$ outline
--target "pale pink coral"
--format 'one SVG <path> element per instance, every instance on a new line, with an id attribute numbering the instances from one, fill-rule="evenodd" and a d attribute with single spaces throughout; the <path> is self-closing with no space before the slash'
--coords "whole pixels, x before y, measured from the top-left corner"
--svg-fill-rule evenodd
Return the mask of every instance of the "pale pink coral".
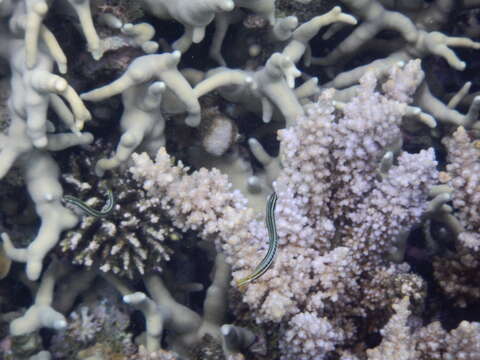
<path id="1" fill-rule="evenodd" d="M 367 350 L 368 360 L 455 360 L 459 359 L 470 360 L 475 360 L 480 358 L 480 323 L 463 321 L 459 324 L 457 328 L 448 332 L 444 330 L 439 322 L 434 322 L 426 326 L 415 329 L 412 325 L 412 316 L 409 308 L 410 304 L 409 298 L 406 297 L 393 305 L 395 313 L 390 319 L 381 331 L 382 341 L 377 347 Z"/>
<path id="2" fill-rule="evenodd" d="M 326 91 L 317 104 L 310 105 L 295 125 L 279 132 L 283 170 L 274 186 L 278 199 L 275 215 L 279 237 L 279 250 L 273 266 L 259 279 L 251 283 L 243 293 L 243 301 L 249 305 L 249 310 L 258 323 L 289 321 L 289 327 L 280 335 L 282 346 L 284 359 L 321 359 L 343 341 L 356 335 L 355 325 L 348 318 L 354 316 L 364 316 L 373 311 L 382 316 L 394 299 L 406 296 L 421 297 L 423 284 L 418 277 L 408 273 L 408 266 L 395 264 L 387 258 L 397 244 L 396 239 L 419 221 L 427 206 L 428 190 L 438 177 L 433 150 L 424 150 L 417 154 L 399 154 L 394 165 L 382 173 L 378 172 L 381 159 L 400 135 L 399 125 L 406 106 L 375 91 L 377 80 L 373 74 L 367 74 L 362 80 L 360 94 L 338 112 L 333 105 L 331 91 Z M 241 194 L 232 190 L 225 176 L 214 170 L 201 169 L 190 174 L 182 164 L 174 166 L 163 148 L 154 163 L 146 154 L 133 156 L 134 164 L 130 171 L 142 182 L 151 194 L 160 198 L 164 208 L 174 220 L 174 224 L 184 230 L 195 229 L 204 238 L 214 239 L 218 249 L 224 252 L 232 266 L 234 280 L 248 275 L 263 256 L 268 238 L 263 224 L 254 217 Z M 307 343 L 312 346 L 304 353 L 293 349 Z M 314 323 L 324 329 L 320 333 L 310 332 Z"/>
<path id="3" fill-rule="evenodd" d="M 282 359 L 292 359 L 305 360 L 323 357 L 335 348 L 335 344 L 341 340 L 342 336 L 330 323 L 327 319 L 318 317 L 317 313 L 307 312 L 296 314 L 289 322 L 289 328 L 285 334 L 285 342 L 281 343 Z"/>
<path id="4" fill-rule="evenodd" d="M 448 184 L 454 188 L 453 197 L 453 206 L 458 211 L 454 214 L 459 220 L 464 228 L 463 232 L 459 234 L 459 240 L 467 247 L 478 251 L 480 246 L 480 149 L 475 145 L 475 141 L 471 138 L 463 127 L 459 127 L 451 137 L 446 137 L 443 141 L 447 148 L 448 152 L 448 160 L 447 171 L 451 178 Z"/>
<path id="5" fill-rule="evenodd" d="M 433 262 L 435 278 L 446 295 L 455 300 L 456 304 L 463 307 L 470 303 L 478 301 L 480 297 L 480 281 L 478 275 L 480 267 L 480 151 L 478 147 L 478 140 L 474 140 L 463 127 L 459 127 L 450 137 L 446 137 L 443 141 L 448 151 L 446 173 L 442 173 L 442 178 L 452 189 L 451 195 L 454 213 L 446 216 L 451 220 L 455 217 L 457 226 L 454 230 L 457 236 L 451 237 L 455 244 L 455 253 L 448 257 L 436 257 Z"/>

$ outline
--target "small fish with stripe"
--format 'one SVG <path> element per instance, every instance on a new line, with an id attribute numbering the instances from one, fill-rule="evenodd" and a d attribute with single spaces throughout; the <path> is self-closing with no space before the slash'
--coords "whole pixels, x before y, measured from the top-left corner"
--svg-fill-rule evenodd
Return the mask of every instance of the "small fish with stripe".
<path id="1" fill-rule="evenodd" d="M 93 208 L 87 204 L 82 200 L 76 197 L 70 195 L 66 195 L 62 198 L 65 202 L 73 205 L 79 208 L 88 215 L 96 217 L 104 217 L 109 215 L 112 211 L 115 205 L 115 199 L 112 191 L 108 188 L 107 195 L 107 200 L 105 204 L 100 211 Z"/>
<path id="2" fill-rule="evenodd" d="M 237 281 L 237 286 L 242 287 L 251 282 L 257 279 L 263 275 L 273 264 L 278 247 L 278 236 L 276 227 L 275 214 L 275 210 L 276 204 L 278 197 L 274 191 L 269 197 L 267 201 L 266 210 L 266 219 L 265 221 L 269 237 L 269 247 L 267 253 L 260 263 L 256 267 L 252 273 L 246 277 L 241 279 Z"/>

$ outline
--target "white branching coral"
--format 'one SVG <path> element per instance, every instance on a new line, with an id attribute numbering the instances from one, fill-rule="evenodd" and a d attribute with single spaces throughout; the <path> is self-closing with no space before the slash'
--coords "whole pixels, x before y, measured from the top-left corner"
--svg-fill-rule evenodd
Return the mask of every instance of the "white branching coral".
<path id="1" fill-rule="evenodd" d="M 362 88 L 357 97 L 343 107 L 343 115 L 336 114 L 331 101 L 331 92 L 325 92 L 319 102 L 307 108 L 307 115 L 298 119 L 297 124 L 279 132 L 283 170 L 275 185 L 278 198 L 276 217 L 280 241 L 280 250 L 274 267 L 246 290 L 244 298 L 255 310 L 261 319 L 278 320 L 288 313 L 293 314 L 300 310 L 311 292 L 320 293 L 316 298 L 337 305 L 356 304 L 353 313 L 364 314 L 365 309 L 387 306 L 386 296 L 376 278 L 386 282 L 405 272 L 405 267 L 391 265 L 386 257 L 395 244 L 395 239 L 417 222 L 426 208 L 427 190 L 434 182 L 436 174 L 433 150 L 422 151 L 418 154 L 401 154 L 394 165 L 384 174 L 380 174 L 381 159 L 400 135 L 399 124 L 406 106 L 375 92 L 376 80 L 371 73 L 362 79 Z M 250 242 L 237 248 L 238 259 L 252 259 L 255 251 L 247 249 L 255 243 Z M 420 290 L 418 278 L 406 276 L 404 282 L 413 282 L 412 286 L 397 285 L 402 289 Z M 360 293 L 369 294 L 367 298 L 358 299 Z"/>
<path id="2" fill-rule="evenodd" d="M 480 323 L 474 322 L 463 321 L 454 329 L 449 332 L 443 329 L 439 322 L 434 322 L 424 327 L 416 329 L 411 325 L 416 322 L 412 321 L 409 297 L 405 297 L 400 301 L 392 305 L 395 313 L 390 319 L 380 332 L 382 336 L 382 341 L 377 347 L 367 350 L 368 360 L 381 360 L 385 359 L 398 360 L 451 360 L 458 359 L 473 360 L 480 358 Z"/>
<path id="3" fill-rule="evenodd" d="M 459 239 L 465 247 L 472 249 L 476 251 L 480 250 L 480 145 L 480 141 L 472 139 L 463 127 L 459 127 L 455 132 L 452 137 L 446 137 L 443 141 L 448 151 L 448 164 L 446 168 L 449 179 L 448 183 L 454 190 L 452 197 L 453 206 L 457 211 L 455 215 L 463 227 L 462 232 L 457 235 Z"/>
<path id="4" fill-rule="evenodd" d="M 0 207 L 0 248 L 9 258 L 0 274 L 6 287 L 0 291 L 0 305 L 8 304 L 0 318 L 0 336 L 10 322 L 10 335 L 0 341 L 0 352 L 12 347 L 11 359 L 89 358 L 144 360 L 164 359 L 257 358 L 313 360 L 427 360 L 480 359 L 480 326 L 468 312 L 454 323 L 443 305 L 471 305 L 480 299 L 480 176 L 479 133 L 480 96 L 475 97 L 465 115 L 454 108 L 468 98 L 469 82 L 445 105 L 432 94 L 418 60 L 408 62 L 415 57 L 438 56 L 454 69 L 464 70 L 471 54 L 462 62 L 452 47 L 480 48 L 480 44 L 464 37 L 464 29 L 449 37 L 442 25 L 480 7 L 480 0 L 317 0 L 0 0 L 1 77 L 9 78 L 11 90 L 0 106 L 8 116 L 8 131 L 0 135 L 0 179 L 19 166 L 31 203 L 2 190 L 4 206 Z M 435 306 L 424 312 L 425 281 L 402 262 L 406 251 L 412 264 L 431 265 L 440 290 L 429 293 L 428 303 Z M 124 302 L 144 315 L 146 324 L 99 293 L 99 273 L 123 295 Z M 433 149 L 425 149 L 451 130 L 446 125 L 433 130 L 438 121 L 461 128 L 443 141 L 448 151 L 446 170 L 439 175 Z M 268 191 L 279 198 L 276 210 L 267 206 L 267 228 L 237 189 L 250 190 L 262 209 Z M 67 153 L 54 156 L 50 152 L 90 144 L 74 154 L 84 158 L 85 171 L 63 171 L 70 165 Z M 364 56 L 356 51 L 369 40 L 382 47 L 388 29 L 385 58 L 371 62 L 374 51 Z M 121 139 L 112 155 L 91 142 L 119 136 L 114 119 L 120 120 Z M 199 145 L 203 149 L 195 171 L 175 161 L 173 156 L 190 156 Z M 42 282 L 18 287 L 18 267 L 10 267 L 10 261 L 25 263 L 28 280 Z M 269 269 L 245 287 L 229 287 L 254 270 Z M 214 70 L 207 60 L 195 57 L 211 43 L 210 56 L 223 66 Z M 29 207 L 18 223 L 38 230 L 35 235 L 7 224 Z M 451 89 L 450 72 L 437 78 L 435 90 Z M 420 322 L 446 315 L 449 333 L 437 321 L 421 329 Z M 71 209 L 64 202 L 101 209 L 105 214 Z M 325 50 L 309 51 L 314 36 L 317 43 L 330 38 Z M 208 170 L 204 151 L 224 168 Z M 275 246 L 275 254 L 261 262 L 270 240 Z M 436 61 L 423 67 L 440 73 L 445 66 Z M 222 48 L 229 26 L 236 26 L 224 48 L 227 59 L 223 59 Z M 344 25 L 357 25 L 351 32 L 332 37 Z M 23 341 L 26 346 L 38 339 L 37 349 L 13 349 Z M 176 33 L 175 22 L 185 33 L 170 45 L 169 40 Z M 423 235 L 416 226 L 424 219 L 426 240 L 413 243 Z M 423 245 L 441 248 L 432 258 Z M 403 122 L 406 116 L 422 121 L 420 126 Z M 140 149 L 158 157 L 153 161 L 145 154 L 130 156 Z M 206 107 L 218 109 L 208 124 Z M 111 98 L 107 103 L 86 106 L 82 100 L 98 102 Z M 93 115 L 88 134 L 80 132 Z M 343 13 L 340 3 L 359 18 Z M 226 67 L 226 60 L 237 65 L 237 70 Z M 206 287 L 210 267 L 214 280 Z M 214 21 L 215 34 L 205 28 Z M 330 66 L 308 70 L 310 64 Z M 29 301 L 26 287 L 36 293 Z M 234 178 L 233 187 L 222 171 Z M 200 131 L 185 130 L 183 123 Z M 172 157 L 161 147 L 168 144 Z M 433 243 L 436 235 L 446 241 Z M 432 187 L 439 178 L 445 184 Z M 108 189 L 108 205 L 102 207 Z M 123 172 L 133 161 L 129 174 Z"/>
<path id="5" fill-rule="evenodd" d="M 326 318 L 319 318 L 315 313 L 307 312 L 296 314 L 289 322 L 289 328 L 285 335 L 285 341 L 280 344 L 282 351 L 282 359 L 295 359 L 304 360 L 320 358 L 324 356 L 335 348 L 335 344 L 339 342 L 342 336 Z"/>
<path id="6" fill-rule="evenodd" d="M 447 347 L 446 345 L 446 353 L 443 358 L 447 360 L 459 359 L 474 360 L 480 356 L 480 323 L 476 322 L 472 322 L 462 321 L 457 328 L 451 331 L 446 338 Z"/>
<path id="7" fill-rule="evenodd" d="M 400 302 L 393 305 L 395 312 L 381 332 L 383 338 L 381 344 L 377 347 L 373 349 L 367 350 L 368 358 L 370 360 L 381 360 L 385 359 L 406 360 L 416 360 L 414 341 L 410 334 L 410 329 L 407 323 L 409 317 L 411 313 L 408 308 L 410 303 L 409 298 L 405 297 Z"/>
<path id="8" fill-rule="evenodd" d="M 253 211 L 246 206 L 246 199 L 237 191 L 233 191 L 226 175 L 221 174 L 217 169 L 209 170 L 203 168 L 188 175 L 188 169 L 180 162 L 174 166 L 170 157 L 166 152 L 165 148 L 161 148 L 157 154 L 155 161 L 152 161 L 146 153 L 140 154 L 133 154 L 132 158 L 134 163 L 130 170 L 136 180 L 141 182 L 149 194 L 159 199 L 161 207 L 172 220 L 174 226 L 183 231 L 196 230 L 205 239 L 209 239 L 215 236 L 216 241 L 220 248 L 227 248 L 229 243 L 237 243 L 250 236 L 249 229 L 245 225 L 250 223 L 254 217 Z"/>
<path id="9" fill-rule="evenodd" d="M 447 296 L 454 299 L 457 305 L 465 306 L 469 303 L 478 301 L 480 294 L 478 272 L 480 268 L 480 152 L 478 140 L 474 140 L 463 127 L 459 127 L 451 137 L 446 137 L 443 142 L 448 150 L 446 172 L 440 173 L 440 179 L 450 187 L 453 209 L 453 213 L 438 214 L 440 218 L 454 236 L 455 253 L 448 257 L 437 256 L 433 262 L 435 278 Z"/>
<path id="10" fill-rule="evenodd" d="M 310 105 L 294 126 L 280 131 L 282 172 L 274 186 L 278 196 L 276 214 L 279 243 L 279 250 L 273 267 L 244 290 L 243 298 L 258 322 L 290 320 L 290 326 L 280 335 L 284 350 L 291 345 L 290 352 L 283 353 L 284 359 L 312 358 L 321 359 L 344 339 L 355 336 L 354 325 L 348 320 L 348 316 L 364 316 L 374 311 L 381 317 L 395 299 L 407 296 L 420 300 L 423 284 L 417 276 L 408 273 L 408 266 L 392 263 L 387 256 L 396 245 L 396 239 L 417 223 L 427 206 L 428 190 L 438 177 L 433 150 L 424 150 L 417 154 L 402 153 L 387 167 L 382 161 L 400 136 L 399 124 L 407 105 L 391 99 L 375 91 L 378 82 L 372 73 L 362 78 L 360 94 L 338 111 L 333 107 L 331 91 L 325 92 L 318 103 Z M 240 194 L 231 190 L 226 178 L 217 171 L 201 169 L 190 174 L 182 164 L 172 165 L 170 157 L 161 148 L 154 163 L 146 154 L 132 156 L 135 164 L 130 170 L 151 194 L 161 199 L 162 208 L 174 219 L 174 225 L 184 230 L 196 229 L 202 237 L 215 239 L 218 249 L 223 250 L 232 266 L 235 280 L 244 277 L 261 258 L 259 249 L 266 246 L 267 234 L 262 223 L 256 220 Z M 308 330 L 315 317 L 323 328 L 322 335 Z M 300 338 L 312 345 L 304 352 L 297 351 Z"/>

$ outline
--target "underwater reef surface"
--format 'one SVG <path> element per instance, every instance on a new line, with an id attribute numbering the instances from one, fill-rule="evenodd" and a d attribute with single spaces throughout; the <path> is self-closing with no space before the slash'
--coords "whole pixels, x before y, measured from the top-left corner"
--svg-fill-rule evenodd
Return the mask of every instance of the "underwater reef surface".
<path id="1" fill-rule="evenodd" d="M 0 0 L 0 360 L 36 360 L 211 360 L 425 360 L 480 359 L 480 150 L 479 92 L 480 0 Z"/>

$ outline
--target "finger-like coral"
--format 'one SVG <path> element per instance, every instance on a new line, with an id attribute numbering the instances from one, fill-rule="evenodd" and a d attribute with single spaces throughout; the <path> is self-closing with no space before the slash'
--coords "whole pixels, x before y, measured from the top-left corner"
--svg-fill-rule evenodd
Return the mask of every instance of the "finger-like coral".
<path id="1" fill-rule="evenodd" d="M 64 316 L 53 308 L 52 305 L 54 289 L 56 280 L 61 276 L 62 270 L 57 262 L 52 262 L 42 278 L 41 283 L 37 291 L 34 304 L 20 317 L 11 322 L 10 327 L 10 331 L 11 335 L 16 336 L 24 335 L 38 330 L 43 327 L 55 329 L 57 330 L 65 328 L 67 324 Z"/>
<path id="2" fill-rule="evenodd" d="M 480 86 L 471 71 L 457 72 L 476 65 L 478 0 L 321 0 L 0 0 L 0 81 L 9 88 L 0 87 L 0 231 L 7 259 L 26 263 L 26 280 L 21 266 L 7 264 L 0 272 L 0 358 L 9 360 L 80 359 L 259 359 L 424 360 L 479 359 L 479 327 L 472 307 L 480 299 L 478 272 L 480 194 L 478 156 L 480 97 L 467 92 Z M 130 310 L 117 316 L 119 305 L 106 299 L 110 284 L 117 289 Z M 262 267 L 268 259 L 268 269 L 245 286 L 230 288 L 236 281 Z M 279 201 L 264 214 L 268 194 Z M 269 235 L 277 247 L 268 248 Z M 218 69 L 207 55 L 223 66 Z M 469 311 L 453 309 L 459 304 Z"/>
<path id="3" fill-rule="evenodd" d="M 172 18 L 182 23 L 185 28 L 185 34 L 173 44 L 173 48 L 184 52 L 190 47 L 192 43 L 198 43 L 202 41 L 205 35 L 205 28 L 214 18 L 215 14 L 219 12 L 231 11 L 234 7 L 234 0 L 202 0 L 198 1 L 182 0 L 175 2 L 167 0 L 141 0 L 147 11 L 162 19 L 167 19 Z"/>

